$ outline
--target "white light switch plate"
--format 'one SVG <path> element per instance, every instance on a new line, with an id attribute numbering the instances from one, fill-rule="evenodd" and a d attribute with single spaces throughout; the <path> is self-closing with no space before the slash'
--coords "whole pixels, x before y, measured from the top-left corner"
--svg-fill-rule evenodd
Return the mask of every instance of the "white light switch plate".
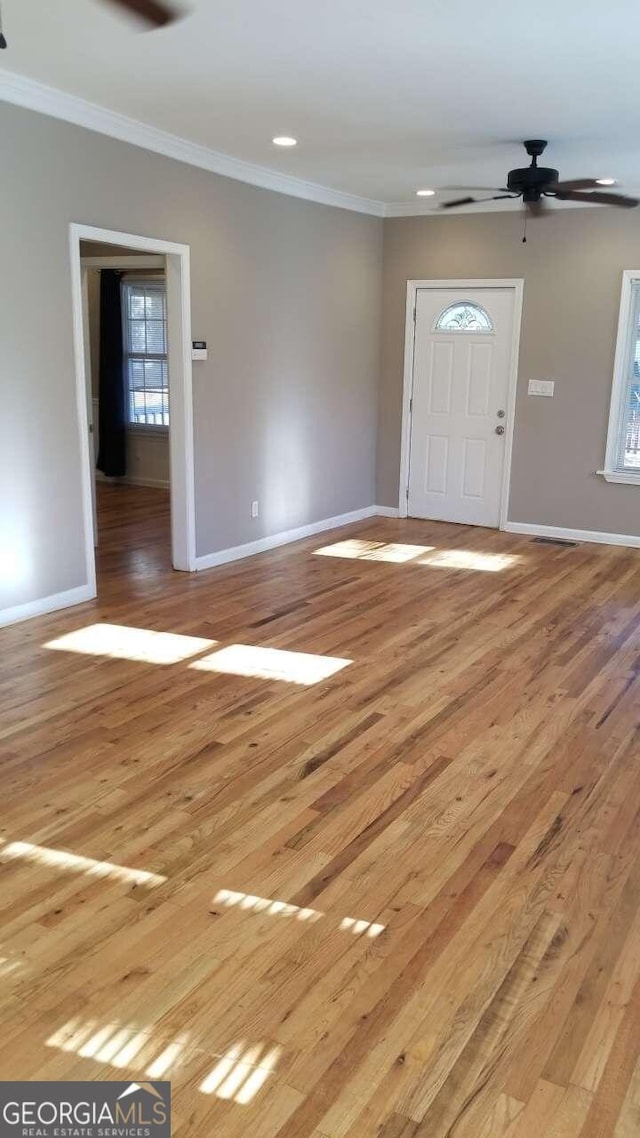
<path id="1" fill-rule="evenodd" d="M 554 381 L 540 380 L 529 380 L 528 385 L 528 395 L 551 397 L 554 397 Z"/>

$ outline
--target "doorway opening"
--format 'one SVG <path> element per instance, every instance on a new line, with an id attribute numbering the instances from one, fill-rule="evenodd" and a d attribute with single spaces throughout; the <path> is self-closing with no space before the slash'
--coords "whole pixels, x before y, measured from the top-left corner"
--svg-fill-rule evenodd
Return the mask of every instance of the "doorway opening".
<path id="1" fill-rule="evenodd" d="M 189 247 L 85 226 L 71 225 L 71 251 L 78 420 L 83 466 L 83 501 L 88 580 L 94 592 L 108 588 L 109 577 L 123 572 L 149 578 L 157 569 L 193 570 L 195 559 L 194 487 L 189 276 Z M 96 549 L 99 569 L 96 575 Z"/>
<path id="2" fill-rule="evenodd" d="M 523 289 L 523 280 L 408 281 L 399 515 L 504 529 L 507 520 Z"/>

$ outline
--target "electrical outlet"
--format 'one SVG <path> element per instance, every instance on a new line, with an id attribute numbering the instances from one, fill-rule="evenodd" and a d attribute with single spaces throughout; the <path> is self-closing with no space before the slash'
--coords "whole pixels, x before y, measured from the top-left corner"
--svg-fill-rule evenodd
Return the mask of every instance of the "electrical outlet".
<path id="1" fill-rule="evenodd" d="M 251 515 L 253 519 L 259 518 L 259 502 L 253 500 L 251 510 Z"/>

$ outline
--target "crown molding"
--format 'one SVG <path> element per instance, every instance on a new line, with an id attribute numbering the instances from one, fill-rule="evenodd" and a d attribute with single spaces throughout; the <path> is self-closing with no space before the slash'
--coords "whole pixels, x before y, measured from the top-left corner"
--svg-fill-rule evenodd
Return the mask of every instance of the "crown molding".
<path id="1" fill-rule="evenodd" d="M 189 165 L 195 166 L 223 176 L 268 190 L 318 203 L 379 217 L 385 217 L 385 203 L 333 189 L 240 160 L 103 107 L 58 89 L 0 68 L 0 100 L 38 112 L 111 137 Z"/>

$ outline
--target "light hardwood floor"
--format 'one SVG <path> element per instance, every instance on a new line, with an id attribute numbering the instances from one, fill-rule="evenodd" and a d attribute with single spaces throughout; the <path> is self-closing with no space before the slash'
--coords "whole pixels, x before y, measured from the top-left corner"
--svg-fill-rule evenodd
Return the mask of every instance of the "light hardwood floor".
<path id="1" fill-rule="evenodd" d="M 192 578 L 169 570 L 166 502 L 161 492 L 102 487 L 99 601 L 5 630 L 1 635 L 1 790 L 0 1079 L 171 1078 L 176 1138 L 636 1138 L 640 1131 L 640 756 L 638 741 L 640 650 L 640 550 L 543 545 L 497 532 L 435 523 L 375 519 Z M 119 640 L 97 623 L 218 642 L 127 636 Z"/>

